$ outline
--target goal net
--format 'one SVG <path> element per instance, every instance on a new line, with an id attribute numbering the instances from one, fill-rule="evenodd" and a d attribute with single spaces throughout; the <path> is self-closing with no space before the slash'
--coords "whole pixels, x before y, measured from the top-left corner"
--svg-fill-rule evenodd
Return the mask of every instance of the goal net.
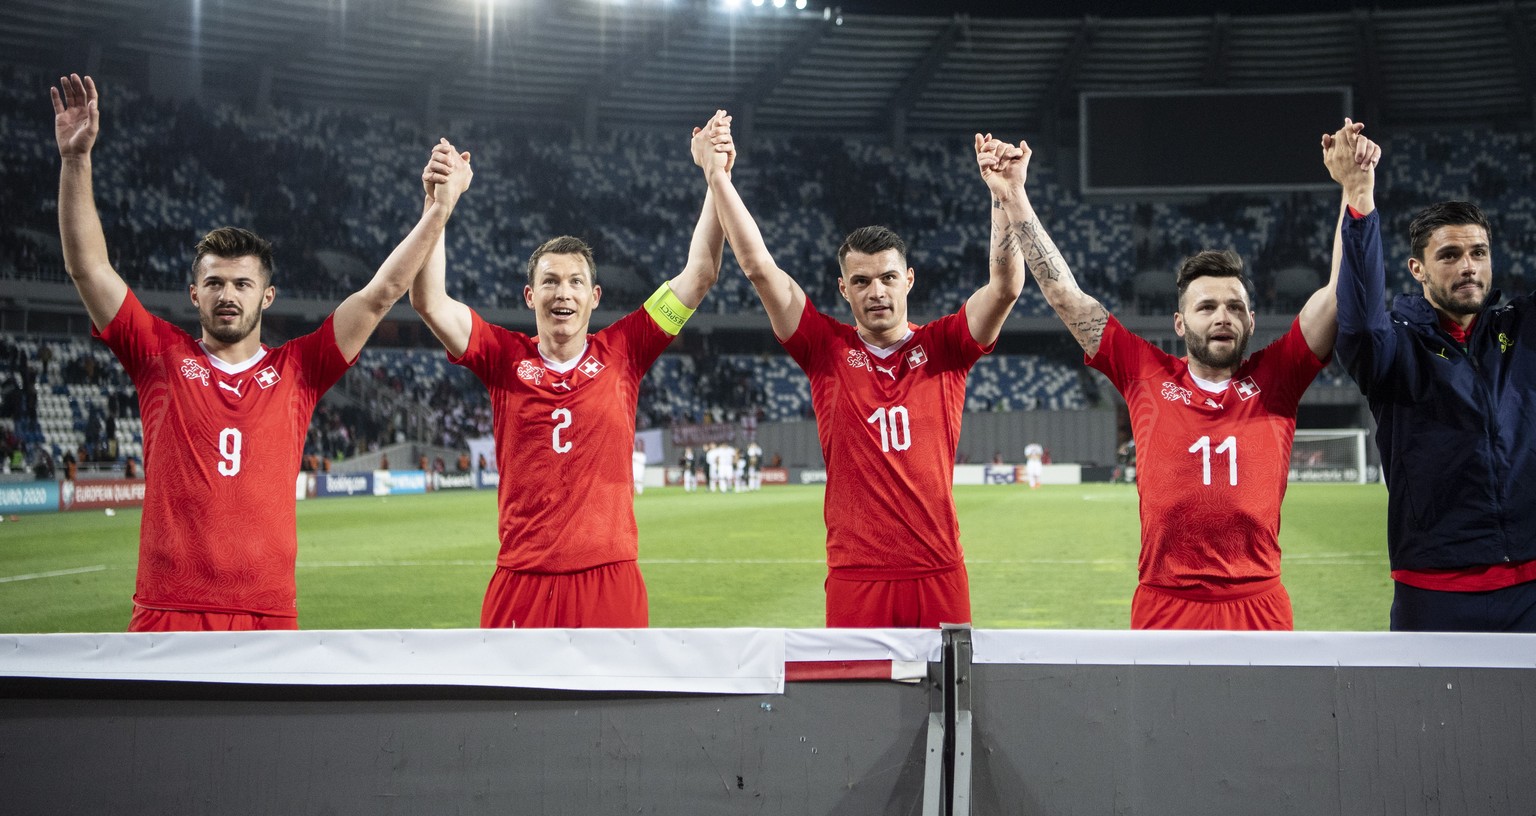
<path id="1" fill-rule="evenodd" d="M 1369 475 L 1366 459 L 1366 429 L 1298 429 L 1295 433 L 1289 476 L 1289 482 L 1301 482 L 1366 483 Z"/>

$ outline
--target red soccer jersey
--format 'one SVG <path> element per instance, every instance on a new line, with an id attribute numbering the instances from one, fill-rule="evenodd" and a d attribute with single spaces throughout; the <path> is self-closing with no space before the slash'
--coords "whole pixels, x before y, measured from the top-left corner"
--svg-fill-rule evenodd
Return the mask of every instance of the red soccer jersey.
<path id="1" fill-rule="evenodd" d="M 148 313 L 130 290 L 114 320 L 98 335 L 121 361 L 138 390 L 143 428 L 146 483 L 135 603 L 146 608 L 296 617 L 295 561 L 296 557 L 295 486 L 307 430 L 315 403 L 350 366 L 337 347 L 331 317 L 316 331 L 273 349 L 265 348 L 247 363 L 233 366 L 208 355 L 195 339 L 177 327 Z"/>
<path id="2" fill-rule="evenodd" d="M 463 356 L 450 360 L 473 371 L 490 391 L 499 479 L 499 565 L 514 570 L 541 573 L 568 573 L 638 558 L 638 533 L 633 511 L 631 460 L 640 380 L 672 339 L 641 309 L 588 337 L 587 347 L 571 370 L 557 372 L 540 356 L 537 339 L 487 323 L 475 312 L 469 344 Z"/>
<path id="3" fill-rule="evenodd" d="M 1281 505 L 1287 485 L 1297 406 L 1305 390 L 1324 365 L 1310 350 L 1296 321 L 1287 333 L 1243 362 L 1220 394 L 1205 391 L 1190 375 L 1186 359 L 1170 356 L 1109 318 L 1097 355 L 1086 362 L 1106 374 L 1127 400 L 1137 452 L 1137 479 L 1142 537 L 1139 571 L 1140 583 L 1215 600 L 1246 591 L 1243 585 L 1280 576 L 1279 526 Z"/>
<path id="4" fill-rule="evenodd" d="M 862 341 L 855 328 L 818 312 L 808 298 L 797 331 L 782 345 L 809 377 L 818 433 L 827 472 L 824 517 L 827 528 L 828 566 L 848 579 L 883 580 L 918 577 L 958 566 L 963 560 L 953 493 L 953 467 L 960 431 L 968 370 L 989 348 L 981 347 L 970 334 L 964 309 L 915 329 L 905 341 L 887 350 L 877 350 Z"/>

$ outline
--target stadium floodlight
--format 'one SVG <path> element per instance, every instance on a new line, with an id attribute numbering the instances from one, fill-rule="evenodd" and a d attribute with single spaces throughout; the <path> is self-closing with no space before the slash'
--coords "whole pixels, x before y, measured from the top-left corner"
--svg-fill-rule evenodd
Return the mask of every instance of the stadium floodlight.
<path id="1" fill-rule="evenodd" d="M 776 8 L 782 8 L 786 5 L 786 0 L 773 0 L 773 6 Z"/>
<path id="2" fill-rule="evenodd" d="M 807 0 L 796 0 L 795 4 L 796 10 L 802 10 L 806 9 L 807 5 Z"/>
<path id="3" fill-rule="evenodd" d="M 723 0 L 723 8 L 728 11 L 736 11 L 740 9 L 742 5 L 742 0 Z"/>

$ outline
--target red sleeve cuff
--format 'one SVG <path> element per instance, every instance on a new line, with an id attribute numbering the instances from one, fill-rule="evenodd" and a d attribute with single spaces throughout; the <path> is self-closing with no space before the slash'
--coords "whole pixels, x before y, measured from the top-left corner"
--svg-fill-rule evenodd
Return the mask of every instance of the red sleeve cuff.
<path id="1" fill-rule="evenodd" d="M 1365 217 L 1365 214 L 1362 214 L 1350 205 L 1346 205 L 1349 215 L 1354 219 L 1360 219 Z"/>

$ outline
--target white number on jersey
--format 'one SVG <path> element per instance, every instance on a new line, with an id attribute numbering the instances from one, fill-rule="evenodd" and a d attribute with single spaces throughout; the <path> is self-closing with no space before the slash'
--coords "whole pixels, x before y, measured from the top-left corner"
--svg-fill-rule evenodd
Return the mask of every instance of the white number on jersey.
<path id="1" fill-rule="evenodd" d="M 562 454 L 570 451 L 572 446 L 569 441 L 562 441 L 560 435 L 562 429 L 569 427 L 572 423 L 572 414 L 570 410 L 565 408 L 557 408 L 551 414 L 552 419 L 559 420 L 552 430 L 552 447 L 555 452 Z"/>
<path id="2" fill-rule="evenodd" d="M 909 449 L 911 445 L 910 421 L 907 409 L 903 406 L 894 406 L 888 409 L 884 407 L 877 408 L 865 421 L 879 426 L 882 452 L 901 451 Z"/>
<path id="3" fill-rule="evenodd" d="M 1237 445 L 1235 436 L 1228 436 L 1213 452 L 1218 455 L 1228 453 L 1229 477 L 1229 485 L 1238 486 Z M 1203 485 L 1211 485 L 1211 441 L 1209 436 L 1202 436 L 1188 448 L 1188 453 L 1201 453 L 1203 466 Z"/>
<path id="4" fill-rule="evenodd" d="M 224 476 L 231 477 L 237 475 L 241 470 L 242 434 L 238 428 L 226 428 L 221 431 L 219 439 L 219 452 L 222 459 L 218 464 L 217 468 L 219 473 Z"/>

